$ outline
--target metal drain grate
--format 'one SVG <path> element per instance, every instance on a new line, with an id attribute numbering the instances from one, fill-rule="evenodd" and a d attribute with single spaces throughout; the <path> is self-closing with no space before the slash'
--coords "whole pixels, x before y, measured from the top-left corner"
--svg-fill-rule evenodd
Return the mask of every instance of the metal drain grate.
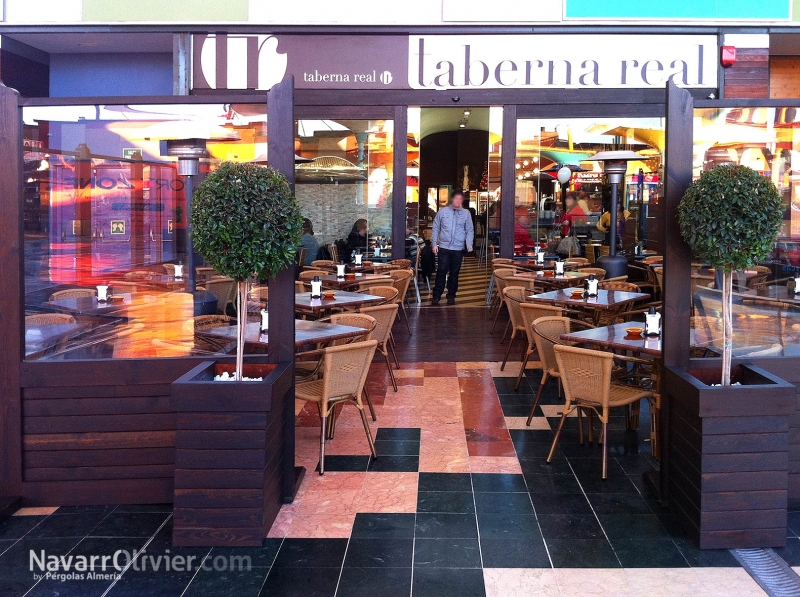
<path id="1" fill-rule="evenodd" d="M 754 579 L 770 597 L 796 597 L 800 595 L 800 577 L 790 568 L 786 562 L 771 549 L 739 549 L 730 551 Z"/>

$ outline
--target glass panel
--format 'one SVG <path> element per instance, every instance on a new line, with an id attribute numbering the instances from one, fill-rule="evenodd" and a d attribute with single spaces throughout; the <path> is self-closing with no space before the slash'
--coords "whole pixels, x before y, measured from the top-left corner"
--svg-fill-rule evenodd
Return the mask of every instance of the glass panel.
<path id="1" fill-rule="evenodd" d="M 190 188 L 197 185 L 221 160 L 264 161 L 266 154 L 266 114 L 264 105 L 109 105 L 24 108 L 24 187 L 26 351 L 28 359 L 134 358 L 216 353 L 229 343 L 200 335 L 200 326 L 227 324 L 225 317 L 197 320 L 194 313 L 223 314 L 230 310 L 231 281 L 202 266 L 199 256 L 187 254 L 186 196 Z M 198 150 L 206 149 L 196 176 L 178 175 L 175 141 L 191 139 Z M 192 294 L 193 279 L 208 292 Z"/>
<path id="2" fill-rule="evenodd" d="M 517 127 L 517 140 L 515 204 L 515 254 L 531 254 L 536 244 L 552 253 L 567 253 L 559 245 L 564 235 L 574 235 L 581 247 L 581 255 L 594 260 L 607 242 L 607 228 L 601 222 L 601 216 L 608 208 L 610 193 L 599 163 L 585 160 L 599 151 L 628 149 L 638 152 L 645 160 L 629 162 L 624 187 L 621 191 L 622 202 L 628 213 L 620 225 L 623 249 L 630 254 L 656 249 L 655 236 L 647 238 L 657 216 L 661 189 L 661 164 L 664 141 L 664 123 L 662 118 L 584 118 L 580 119 L 519 119 Z M 558 171 L 567 165 L 573 173 L 563 187 L 558 180 Z"/>
<path id="3" fill-rule="evenodd" d="M 349 263 L 356 252 L 368 253 L 371 260 L 390 260 L 393 192 L 393 120 L 297 120 L 296 150 L 301 162 L 296 165 L 296 192 L 303 214 L 311 223 L 314 232 L 305 239 L 305 264 L 309 265 L 318 258 L 336 258 Z M 323 249 L 314 254 L 315 246 Z"/>
<path id="4" fill-rule="evenodd" d="M 796 107 L 776 108 L 751 108 L 697 109 L 694 116 L 694 177 L 699 177 L 702 172 L 720 164 L 738 164 L 748 166 L 771 178 L 782 194 L 785 211 L 780 236 L 768 258 L 747 271 L 737 273 L 734 278 L 734 357 L 795 356 L 800 355 L 800 296 L 794 293 L 796 276 L 800 276 L 800 171 L 797 167 L 800 162 L 800 113 Z M 698 261 L 693 265 L 692 290 L 694 311 L 693 326 L 697 345 L 704 341 L 709 345 L 698 350 L 701 355 L 719 353 L 721 298 L 715 272 Z"/>

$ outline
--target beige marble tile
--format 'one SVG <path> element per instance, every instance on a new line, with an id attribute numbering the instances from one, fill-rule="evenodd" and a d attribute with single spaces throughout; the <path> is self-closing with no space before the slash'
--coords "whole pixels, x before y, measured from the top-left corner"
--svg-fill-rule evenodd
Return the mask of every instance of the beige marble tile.
<path id="1" fill-rule="evenodd" d="M 564 409 L 563 403 L 560 405 L 540 405 L 540 407 L 546 417 L 560 417 Z M 577 417 L 577 409 L 568 415 L 568 417 Z"/>
<path id="2" fill-rule="evenodd" d="M 646 569 L 626 569 L 629 585 L 636 594 L 646 594 L 653 597 L 728 597 L 732 595 L 738 597 L 763 597 L 765 593 L 743 568 L 692 568 L 678 569 L 648 568 Z"/>
<path id="3" fill-rule="evenodd" d="M 292 538 L 349 538 L 355 518 L 355 514 L 337 514 L 333 515 L 327 514 L 326 515 L 310 516 L 298 516 L 292 523 L 288 530 L 287 537 Z"/>
<path id="4" fill-rule="evenodd" d="M 502 362 L 491 362 L 488 367 L 493 377 L 518 377 L 521 366 L 521 361 L 510 361 L 506 363 L 505 368 L 501 371 Z"/>
<path id="5" fill-rule="evenodd" d="M 581 597 L 585 596 L 598 597 L 650 597 L 654 595 L 647 590 L 640 593 L 633 593 L 627 574 L 621 569 L 583 569 L 574 568 L 570 569 L 555 569 L 554 571 L 562 597 Z"/>
<path id="6" fill-rule="evenodd" d="M 416 369 L 402 368 L 398 370 L 394 370 L 395 378 L 424 378 L 424 369 Z"/>
<path id="7" fill-rule="evenodd" d="M 302 410 L 306 403 L 306 400 L 296 399 L 295 402 L 295 416 L 297 416 Z"/>
<path id="8" fill-rule="evenodd" d="M 489 362 L 471 362 L 465 361 L 463 362 L 457 362 L 456 365 L 457 370 L 480 369 L 485 369 L 489 366 Z"/>
<path id="9" fill-rule="evenodd" d="M 287 506 L 283 506 L 281 510 L 278 514 L 271 528 L 268 533 L 267 537 L 272 538 L 284 538 L 287 534 L 294 518 L 294 511 L 290 510 Z"/>
<path id="10" fill-rule="evenodd" d="M 526 425 L 527 417 L 505 417 L 506 429 L 537 430 L 550 430 L 551 428 L 549 422 L 546 417 L 534 416 L 529 427 Z"/>
<path id="11" fill-rule="evenodd" d="M 544 597 L 562 597 L 554 569 L 513 569 L 491 568 L 484 570 L 484 579 L 487 597 L 529 597 L 533 596 Z"/>
<path id="12" fill-rule="evenodd" d="M 53 513 L 58 510 L 57 506 L 53 507 L 33 507 L 21 508 L 15 512 L 14 512 L 13 516 L 24 516 L 45 515 L 49 515 Z"/>

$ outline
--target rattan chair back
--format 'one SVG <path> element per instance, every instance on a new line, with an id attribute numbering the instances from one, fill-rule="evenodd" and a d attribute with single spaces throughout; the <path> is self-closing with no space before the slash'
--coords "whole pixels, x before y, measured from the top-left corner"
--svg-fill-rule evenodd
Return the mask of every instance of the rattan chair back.
<path id="1" fill-rule="evenodd" d="M 306 270 L 300 273 L 298 277 L 299 281 L 311 281 L 314 277 L 319 276 L 326 276 L 331 274 L 331 272 L 323 270 L 312 270 Z"/>
<path id="2" fill-rule="evenodd" d="M 622 280 L 612 279 L 602 281 L 597 285 L 601 289 L 613 291 L 619 291 L 635 293 L 639 293 L 640 289 L 636 284 Z"/>
<path id="3" fill-rule="evenodd" d="M 348 339 L 336 340 L 331 343 L 332 347 L 352 343 L 356 341 L 367 341 L 372 340 L 372 334 L 377 325 L 376 319 L 369 315 L 358 313 L 342 313 L 332 315 L 330 318 L 331 323 L 335 324 L 361 328 L 365 330 L 365 334 L 354 339 Z"/>
<path id="4" fill-rule="evenodd" d="M 385 299 L 385 303 L 397 303 L 399 298 L 399 291 L 393 286 L 387 286 L 378 279 L 378 284 L 365 287 L 363 289 L 359 285 L 359 291 L 370 295 L 383 297 Z"/>
<path id="5" fill-rule="evenodd" d="M 95 289 L 81 288 L 79 289 L 68 289 L 55 292 L 51 294 L 49 300 L 51 301 L 76 298 L 83 298 L 94 297 L 97 293 Z"/>
<path id="6" fill-rule="evenodd" d="M 72 324 L 76 323 L 76 319 L 72 315 L 59 313 L 42 313 L 40 314 L 35 314 L 24 317 L 26 326 L 31 325 L 31 326 L 48 325 Z"/>
<path id="7" fill-rule="evenodd" d="M 594 275 L 597 280 L 602 281 L 605 277 L 606 273 L 604 269 L 592 267 L 580 267 L 579 271 L 588 275 Z"/>
<path id="8" fill-rule="evenodd" d="M 378 341 L 381 346 L 381 351 L 384 351 L 389 340 L 396 317 L 399 306 L 397 303 L 391 303 L 378 306 L 360 308 L 359 312 L 363 314 L 369 315 L 375 319 L 376 324 L 372 334 L 371 338 Z"/>
<path id="9" fill-rule="evenodd" d="M 571 323 L 570 319 L 565 317 L 554 317 L 550 316 L 540 318 L 533 321 L 533 333 L 538 353 L 543 365 L 543 369 L 553 376 L 559 376 L 558 364 L 555 357 L 554 347 L 560 342 L 560 336 L 569 332 Z"/>
<path id="10" fill-rule="evenodd" d="M 340 397 L 354 397 L 359 406 L 362 407 L 361 396 L 377 344 L 376 340 L 364 341 L 340 346 L 324 348 L 322 383 L 322 401 L 320 405 L 322 416 L 328 416 L 328 404 L 329 400 Z"/>

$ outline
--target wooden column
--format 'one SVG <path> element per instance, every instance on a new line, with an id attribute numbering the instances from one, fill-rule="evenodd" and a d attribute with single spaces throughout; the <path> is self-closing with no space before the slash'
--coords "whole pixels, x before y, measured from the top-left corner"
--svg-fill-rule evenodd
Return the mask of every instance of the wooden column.
<path id="1" fill-rule="evenodd" d="M 692 255 L 690 249 L 681 236 L 677 220 L 677 208 L 692 179 L 693 133 L 693 99 L 688 91 L 678 87 L 670 81 L 667 85 L 666 98 L 666 138 L 664 174 L 665 178 L 665 198 L 663 208 L 664 283 L 662 297 L 664 312 L 663 339 L 663 367 L 688 367 L 690 359 L 691 267 Z M 659 432 L 661 439 L 661 460 L 659 486 L 662 503 L 667 502 L 669 491 L 669 400 L 663 390 Z"/>
<path id="2" fill-rule="evenodd" d="M 21 112 L 18 105 L 19 93 L 0 83 L 0 179 L 0 199 L 3 216 L 0 220 L 0 277 L 3 281 L 0 303 L 0 335 L 4 340 L 4 346 L 0 358 L 0 448 L 2 452 L 0 459 L 0 511 L 4 501 L 21 496 L 22 476 L 22 464 L 20 364 L 24 353 L 24 329 L 23 318 L 24 290 L 21 258 L 23 251 L 23 219 L 21 211 L 22 189 L 22 137 Z"/>
<path id="3" fill-rule="evenodd" d="M 294 78 L 290 75 L 269 91 L 267 101 L 268 127 L 268 156 L 270 166 L 285 175 L 293 189 L 295 180 L 295 159 Z M 270 318 L 270 363 L 294 362 L 294 342 L 295 344 L 294 294 L 295 267 L 291 267 L 282 271 L 274 278 L 269 280 L 270 297 L 269 304 L 270 311 L 278 316 Z M 303 472 L 295 469 L 295 415 L 294 411 L 295 391 L 293 380 L 282 401 L 282 410 L 284 441 L 283 440 L 281 495 L 284 503 L 292 503 Z M 292 381 L 294 376 L 292 364 Z"/>
<path id="4" fill-rule="evenodd" d="M 395 106 L 394 122 L 393 169 L 392 216 L 392 259 L 405 259 L 406 204 L 407 162 L 407 149 L 408 107 L 404 105 Z"/>
<path id="5" fill-rule="evenodd" d="M 501 209 L 500 256 L 504 258 L 512 258 L 514 251 L 514 220 L 516 176 L 515 164 L 517 136 L 517 105 L 503 105 L 503 128 L 502 145 L 503 151 L 501 169 Z"/>

